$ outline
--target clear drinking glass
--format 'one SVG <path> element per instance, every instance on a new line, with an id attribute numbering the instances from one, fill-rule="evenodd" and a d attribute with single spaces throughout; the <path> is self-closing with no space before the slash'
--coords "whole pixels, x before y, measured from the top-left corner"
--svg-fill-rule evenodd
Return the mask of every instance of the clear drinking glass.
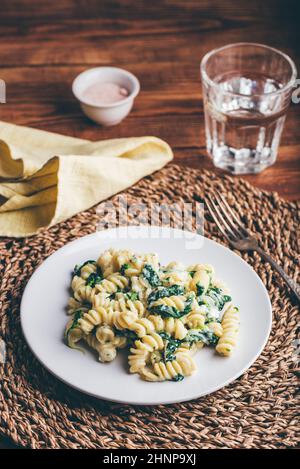
<path id="1" fill-rule="evenodd" d="M 249 173 L 258 173 L 275 162 L 279 143 L 286 115 L 296 78 L 296 68 L 294 63 L 287 55 L 273 48 L 259 44 L 251 43 L 237 43 L 228 45 L 210 52 L 205 55 L 201 63 L 206 139 L 207 149 L 212 158 L 215 165 L 236 174 Z"/>

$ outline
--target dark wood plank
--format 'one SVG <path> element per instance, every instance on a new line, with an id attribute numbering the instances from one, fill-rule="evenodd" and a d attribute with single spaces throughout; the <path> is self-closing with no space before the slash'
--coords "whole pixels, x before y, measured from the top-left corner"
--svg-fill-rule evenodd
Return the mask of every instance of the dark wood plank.
<path id="1" fill-rule="evenodd" d="M 155 0 L 61 0 L 57 2 L 50 0 L 2 0 L 0 11 L 0 77 L 7 82 L 7 103 L 1 106 L 1 119 L 7 121 L 93 140 L 131 136 L 155 135 L 168 141 L 173 148 L 176 160 L 179 164 L 197 168 L 215 170 L 205 148 L 202 96 L 199 73 L 199 63 L 204 53 L 213 48 L 231 42 L 247 41 L 260 42 L 277 47 L 291 55 L 300 70 L 300 30 L 297 17 L 298 0 L 171 0 L 167 1 Z M 84 69 L 99 65 L 115 65 L 129 69 L 140 78 L 142 90 L 129 117 L 121 125 L 111 128 L 102 128 L 87 120 L 82 114 L 71 92 L 71 83 L 75 76 Z M 300 199 L 300 137 L 299 130 L 300 104 L 293 104 L 290 109 L 281 143 L 278 160 L 273 167 L 258 175 L 244 177 L 260 189 L 277 192 L 288 199 Z M 7 440 L 0 439 L 2 447 L 8 447 Z"/>

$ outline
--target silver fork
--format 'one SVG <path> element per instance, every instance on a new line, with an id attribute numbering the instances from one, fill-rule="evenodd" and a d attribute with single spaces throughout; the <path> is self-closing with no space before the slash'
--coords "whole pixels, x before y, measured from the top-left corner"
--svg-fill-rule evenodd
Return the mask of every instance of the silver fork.
<path id="1" fill-rule="evenodd" d="M 299 302 L 300 300 L 300 285 L 296 283 L 293 279 L 289 277 L 279 264 L 260 247 L 256 238 L 250 235 L 239 219 L 233 211 L 224 197 L 216 190 L 214 199 L 211 194 L 207 194 L 208 201 L 205 202 L 211 215 L 220 230 L 233 248 L 242 251 L 256 251 L 266 260 L 270 263 L 275 270 L 281 275 L 283 279 L 295 295 Z"/>

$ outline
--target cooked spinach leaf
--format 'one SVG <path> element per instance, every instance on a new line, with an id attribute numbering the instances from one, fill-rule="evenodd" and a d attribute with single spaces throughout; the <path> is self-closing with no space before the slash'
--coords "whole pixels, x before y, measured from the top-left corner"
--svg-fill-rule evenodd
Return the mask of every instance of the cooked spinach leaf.
<path id="1" fill-rule="evenodd" d="M 185 303 L 185 308 L 184 306 L 183 314 L 181 315 L 185 315 L 187 314 L 191 311 L 192 307 L 192 304 L 194 299 L 194 295 L 192 294 L 190 295 L 189 295 Z"/>
<path id="2" fill-rule="evenodd" d="M 163 317 L 167 317 L 180 318 L 190 312 L 192 308 L 192 304 L 194 297 L 193 295 L 189 295 L 185 303 L 184 310 L 180 311 L 176 308 L 175 307 L 162 304 L 157 305 L 153 305 L 153 306 L 149 308 L 149 311 L 154 314 L 158 314 L 162 316 Z"/>
<path id="3" fill-rule="evenodd" d="M 115 331 L 115 335 L 118 336 L 126 337 L 129 341 L 131 343 L 138 339 L 138 337 L 136 333 L 135 332 L 128 329 L 124 329 L 120 330 L 116 329 Z"/>
<path id="4" fill-rule="evenodd" d="M 156 287 L 160 285 L 160 281 L 159 277 L 157 273 L 154 269 L 150 264 L 145 264 L 144 269 L 143 267 L 142 273 L 143 277 L 147 280 L 152 287 Z"/>
<path id="5" fill-rule="evenodd" d="M 176 295 L 183 295 L 185 292 L 185 288 L 179 285 L 173 285 L 169 287 L 161 287 L 154 290 L 150 293 L 147 300 L 149 304 L 150 303 L 156 301 L 159 299 Z"/>
<path id="6" fill-rule="evenodd" d="M 222 322 L 214 317 L 207 315 L 206 319 L 205 320 L 205 324 L 208 324 L 212 322 Z"/>
<path id="7" fill-rule="evenodd" d="M 163 285 L 168 284 L 170 281 L 170 277 L 167 277 L 163 279 L 162 282 Z"/>
<path id="8" fill-rule="evenodd" d="M 91 287 L 94 288 L 96 284 L 100 283 L 102 280 L 102 276 L 100 276 L 96 273 L 91 273 L 86 281 L 86 285 Z"/>
<path id="9" fill-rule="evenodd" d="M 85 262 L 81 265 L 75 265 L 74 270 L 72 276 L 76 276 L 74 275 L 80 276 L 81 274 L 81 270 L 85 265 L 90 264 L 96 265 L 96 261 L 92 260 L 89 260 Z"/>
<path id="10" fill-rule="evenodd" d="M 163 358 L 164 362 L 172 361 L 176 359 L 175 354 L 176 351 L 181 344 L 181 341 L 177 339 L 171 338 L 167 341 L 165 348 L 163 352 Z"/>
<path id="11" fill-rule="evenodd" d="M 129 294 L 130 293 L 129 290 L 130 287 L 128 286 L 123 289 L 122 289 L 118 287 L 116 292 L 114 292 L 109 295 L 109 299 L 112 300 L 116 299 L 118 293 L 121 293 L 125 295 L 125 296 Z"/>
<path id="12" fill-rule="evenodd" d="M 185 377 L 181 374 L 177 374 L 177 375 L 173 377 L 172 381 L 178 382 L 183 380 L 184 378 Z"/>
<path id="13" fill-rule="evenodd" d="M 91 287 L 94 288 L 96 284 L 100 283 L 103 279 L 103 276 L 101 268 L 95 263 L 97 262 L 93 260 L 89 260 L 80 265 L 76 265 L 72 274 L 73 278 L 76 274 L 76 276 L 80 276 L 81 274 L 81 269 L 86 265 L 91 264 L 96 265 L 96 272 L 92 272 L 88 277 L 86 281 L 86 285 Z"/>
<path id="14" fill-rule="evenodd" d="M 182 313 L 175 308 L 174 307 L 162 304 L 158 304 L 160 305 L 155 305 L 149 308 L 150 313 L 154 314 L 158 314 L 162 316 L 163 317 L 169 317 L 180 318 Z"/>
<path id="15" fill-rule="evenodd" d="M 198 283 L 197 285 L 196 283 L 197 293 L 197 297 L 201 297 L 203 294 L 205 290 L 205 288 L 201 285 Z"/>
<path id="16" fill-rule="evenodd" d="M 139 299 L 138 293 L 134 291 L 130 291 L 132 292 L 128 292 L 124 294 L 124 295 L 128 300 L 135 301 Z"/>
<path id="17" fill-rule="evenodd" d="M 120 269 L 121 276 L 122 274 L 123 276 L 126 275 L 126 271 L 129 267 L 129 265 L 130 264 L 126 263 L 122 265 Z"/>
<path id="18" fill-rule="evenodd" d="M 232 299 L 233 298 L 229 295 L 224 295 L 223 298 L 225 302 L 225 303 L 231 301 Z"/>
<path id="19" fill-rule="evenodd" d="M 183 341 L 192 344 L 196 342 L 200 341 L 207 345 L 215 345 L 218 343 L 219 337 L 214 334 L 211 330 L 207 329 L 204 329 L 200 330 L 190 330 L 187 334 Z"/>
<path id="20" fill-rule="evenodd" d="M 71 330 L 72 330 L 78 326 L 78 322 L 79 320 L 83 315 L 83 311 L 80 309 L 79 309 L 74 312 L 73 321 L 71 325 L 66 332 L 66 335 L 67 337 Z"/>
<path id="21" fill-rule="evenodd" d="M 170 340 L 171 337 L 170 334 L 164 331 L 158 332 L 158 334 L 165 340 Z"/>
<path id="22" fill-rule="evenodd" d="M 165 343 L 165 347 L 163 351 L 163 360 L 165 363 L 169 361 L 172 361 L 176 359 L 175 354 L 176 350 L 181 346 L 182 341 L 173 337 L 168 333 L 167 333 L 163 331 L 159 332 L 159 334 L 163 339 Z"/>
<path id="23" fill-rule="evenodd" d="M 221 311 L 223 308 L 226 302 L 232 301 L 231 300 L 231 296 L 223 294 L 222 290 L 219 288 L 216 287 L 212 287 L 207 291 L 206 296 L 209 296 L 214 302 L 219 311 Z"/>

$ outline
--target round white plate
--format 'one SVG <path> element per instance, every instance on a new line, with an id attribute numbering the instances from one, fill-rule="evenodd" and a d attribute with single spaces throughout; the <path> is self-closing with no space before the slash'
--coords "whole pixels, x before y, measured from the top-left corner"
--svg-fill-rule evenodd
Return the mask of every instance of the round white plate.
<path id="1" fill-rule="evenodd" d="M 21 320 L 24 336 L 32 351 L 44 366 L 57 377 L 74 388 L 99 398 L 125 403 L 138 404 L 162 404 L 186 401 L 214 392 L 236 379 L 256 360 L 266 343 L 271 329 L 272 313 L 268 294 L 262 282 L 252 268 L 237 255 L 223 246 L 206 238 L 181 231 L 167 228 L 133 227 L 125 227 L 102 231 L 86 236 L 68 244 L 49 257 L 34 273 L 26 286 L 21 305 Z M 90 259 L 97 259 L 101 252 L 110 247 L 117 248 L 129 248 L 139 252 L 158 252 L 162 265 L 176 259 L 187 265 L 194 263 L 211 263 L 215 268 L 217 276 L 229 286 L 234 302 L 240 309 L 241 322 L 238 346 L 230 358 L 221 357 L 208 347 L 199 351 L 195 357 L 198 365 L 198 372 L 180 382 L 149 383 L 142 380 L 136 375 L 129 374 L 127 366 L 126 352 L 121 352 L 114 362 L 107 364 L 98 363 L 95 353 L 88 351 L 84 353 L 69 348 L 64 344 L 63 334 L 68 317 L 66 311 L 72 270 L 75 265 Z"/>

